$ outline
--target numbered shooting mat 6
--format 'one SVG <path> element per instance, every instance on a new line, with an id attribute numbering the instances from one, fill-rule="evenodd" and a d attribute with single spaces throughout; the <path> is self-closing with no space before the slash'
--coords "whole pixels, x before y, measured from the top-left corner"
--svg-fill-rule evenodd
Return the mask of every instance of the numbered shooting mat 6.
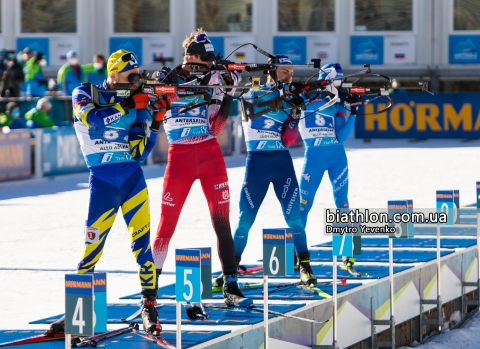
<path id="1" fill-rule="evenodd" d="M 283 276 L 287 275 L 287 264 L 286 266 L 287 259 L 287 238 L 290 233 L 291 235 L 293 241 L 293 232 L 289 229 L 263 229 L 263 271 L 264 275 L 273 276 Z M 292 254 L 290 246 L 288 249 Z"/>
<path id="2" fill-rule="evenodd" d="M 440 218 L 437 224 L 442 225 L 453 225 L 455 221 L 455 213 L 454 194 L 454 190 L 446 190 L 448 191 L 442 190 L 444 191 L 436 191 L 436 202 L 437 214 L 443 213 L 447 215 L 446 223 L 440 222 Z"/>
<path id="3" fill-rule="evenodd" d="M 94 334 L 94 275 L 90 273 L 86 274 L 69 274 L 65 275 L 65 291 L 66 295 L 65 300 L 65 333 L 68 334 L 90 336 Z"/>
<path id="4" fill-rule="evenodd" d="M 175 252 L 176 278 L 175 293 L 177 302 L 192 302 L 199 303 L 201 300 L 201 249 L 176 249 Z"/>
<path id="5" fill-rule="evenodd" d="M 408 211 L 408 200 L 396 200 L 394 201 L 388 201 L 389 228 L 390 227 L 396 228 L 394 233 L 389 233 L 389 238 L 408 238 L 408 223 L 411 219 L 410 214 Z"/>

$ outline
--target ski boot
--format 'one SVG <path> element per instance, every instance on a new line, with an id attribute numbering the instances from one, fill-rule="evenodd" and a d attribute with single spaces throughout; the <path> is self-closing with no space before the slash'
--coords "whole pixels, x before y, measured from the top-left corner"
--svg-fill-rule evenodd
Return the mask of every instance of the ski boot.
<path id="1" fill-rule="evenodd" d="M 223 279 L 223 273 L 221 273 L 215 280 L 215 281 L 212 287 L 212 292 L 219 292 L 223 291 L 224 280 Z M 235 256 L 235 262 L 238 269 L 240 266 L 241 257 L 239 257 Z"/>
<path id="2" fill-rule="evenodd" d="M 317 280 L 313 273 L 312 268 L 310 264 L 310 255 L 308 251 L 306 252 L 300 253 L 297 255 L 297 259 L 299 267 L 299 271 L 300 279 L 303 284 L 307 286 L 314 285 L 317 283 Z"/>
<path id="3" fill-rule="evenodd" d="M 156 302 L 156 290 L 142 290 L 142 309 L 141 316 L 144 329 L 147 334 L 158 335 L 162 330 L 161 324 L 158 324 L 158 315 L 156 307 L 157 303 Z"/>
<path id="4" fill-rule="evenodd" d="M 238 279 L 236 274 L 231 275 L 224 275 L 223 278 L 224 283 L 223 286 L 223 292 L 225 304 L 228 306 L 237 306 L 246 307 L 254 303 L 250 299 L 245 297 L 239 289 L 237 282 Z"/>
<path id="5" fill-rule="evenodd" d="M 344 257 L 346 256 L 342 257 L 343 265 L 340 267 L 345 270 L 346 270 L 352 275 L 356 277 L 360 277 L 361 275 L 361 273 L 357 272 L 353 267 L 353 266 L 355 263 L 355 259 L 352 257 Z"/>
<path id="6" fill-rule="evenodd" d="M 46 331 L 44 335 L 47 337 L 55 337 L 55 335 L 62 334 L 64 334 L 65 328 L 65 315 L 59 319 L 51 324 L 49 330 Z"/>

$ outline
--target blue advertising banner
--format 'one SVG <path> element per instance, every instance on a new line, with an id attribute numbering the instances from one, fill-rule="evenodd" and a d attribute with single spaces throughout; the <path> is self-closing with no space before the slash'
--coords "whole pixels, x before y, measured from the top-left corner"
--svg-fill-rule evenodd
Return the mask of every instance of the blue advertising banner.
<path id="1" fill-rule="evenodd" d="M 143 48 L 142 43 L 142 37 L 111 37 L 109 46 L 110 48 L 110 54 L 119 50 L 122 49 L 133 52 L 137 58 L 138 65 L 143 65 L 143 57 L 142 52 Z"/>
<path id="2" fill-rule="evenodd" d="M 49 38 L 34 37 L 30 38 L 24 37 L 20 37 L 22 38 L 17 38 L 17 52 L 21 51 L 27 47 L 33 51 L 42 52 L 46 60 L 48 65 L 50 64 L 49 47 Z"/>
<path id="3" fill-rule="evenodd" d="M 47 176 L 84 171 L 88 170 L 82 153 L 80 147 L 80 145 L 73 127 L 60 127 L 56 129 L 44 129 L 42 139 L 42 158 L 44 175 Z"/>
<path id="4" fill-rule="evenodd" d="M 25 178 L 29 178 L 31 174 L 31 138 L 29 130 L 13 130 L 6 134 L 0 133 L 0 181 Z"/>
<path id="5" fill-rule="evenodd" d="M 210 37 L 209 35 L 209 38 L 214 48 L 215 55 L 219 53 L 221 53 L 224 57 L 226 56 L 224 52 L 224 38 L 222 37 Z M 226 53 L 229 54 L 230 52 Z"/>
<path id="6" fill-rule="evenodd" d="M 302 36 L 277 36 L 273 38 L 273 46 L 274 54 L 279 54 L 286 55 L 289 57 L 293 64 L 303 64 L 307 63 L 307 42 L 306 37 Z"/>
<path id="7" fill-rule="evenodd" d="M 480 64 L 480 57 L 479 53 L 480 45 L 480 35 L 449 35 L 449 64 Z"/>
<path id="8" fill-rule="evenodd" d="M 364 113 L 369 115 L 358 115 L 355 124 L 356 138 L 416 138 L 420 139 L 433 138 L 450 138 L 475 139 L 479 137 L 480 123 L 480 93 L 437 93 L 433 95 L 425 93 L 397 93 L 391 95 L 394 105 L 389 111 L 379 114 L 374 113 L 387 107 L 386 101 L 379 99 L 359 109 L 359 113 Z"/>
<path id="9" fill-rule="evenodd" d="M 384 64 L 384 40 L 383 36 L 351 36 L 350 41 L 350 62 L 352 65 L 359 64 Z"/>

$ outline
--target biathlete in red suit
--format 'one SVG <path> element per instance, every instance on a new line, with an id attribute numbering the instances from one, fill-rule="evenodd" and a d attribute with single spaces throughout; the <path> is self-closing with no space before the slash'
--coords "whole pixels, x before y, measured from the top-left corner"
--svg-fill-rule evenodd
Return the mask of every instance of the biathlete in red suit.
<path id="1" fill-rule="evenodd" d="M 230 90 L 226 96 L 219 88 L 211 90 L 211 101 L 198 108 L 192 109 L 173 109 L 166 114 L 164 126 L 169 143 L 168 160 L 163 184 L 161 217 L 153 247 L 153 256 L 158 275 L 160 275 L 168 252 L 168 247 L 175 230 L 182 208 L 194 181 L 199 179 L 209 206 L 212 222 L 218 241 L 218 251 L 224 275 L 224 296 L 226 305 L 246 305 L 250 303 L 237 288 L 237 268 L 235 262 L 235 252 L 229 220 L 229 207 L 230 199 L 228 179 L 223 155 L 215 137 L 219 135 L 226 123 L 235 89 Z M 183 42 L 185 52 L 183 74 L 178 76 L 187 84 L 196 86 L 198 80 L 202 80 L 202 84 L 219 85 L 223 74 L 227 84 L 238 85 L 241 79 L 239 75 L 216 71 L 207 73 L 200 79 L 188 73 L 199 67 L 190 64 L 197 63 L 210 67 L 215 58 L 213 46 L 203 30 L 199 29 Z M 189 103 L 190 99 L 183 99 L 174 103 L 173 108 Z M 199 104 L 206 101 L 199 100 Z"/>

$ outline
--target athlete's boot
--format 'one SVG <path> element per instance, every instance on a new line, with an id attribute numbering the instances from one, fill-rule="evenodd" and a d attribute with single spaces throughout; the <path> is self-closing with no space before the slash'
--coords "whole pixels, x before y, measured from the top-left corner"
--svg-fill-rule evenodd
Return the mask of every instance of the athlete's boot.
<path id="1" fill-rule="evenodd" d="M 342 259 L 343 263 L 348 267 L 353 267 L 353 266 L 355 263 L 355 259 L 353 257 L 349 257 L 343 256 Z"/>
<path id="2" fill-rule="evenodd" d="M 212 287 L 212 292 L 219 292 L 223 290 L 224 281 L 223 278 L 223 273 L 221 273 L 215 280 L 215 281 Z M 239 268 L 241 259 L 241 257 L 235 256 L 235 261 L 237 268 Z"/>
<path id="3" fill-rule="evenodd" d="M 61 317 L 61 318 L 54 322 L 50 324 L 50 329 L 45 332 L 45 336 L 49 337 L 53 337 L 58 334 L 63 334 L 65 330 L 65 315 Z"/>
<path id="4" fill-rule="evenodd" d="M 144 329 L 147 334 L 159 334 L 162 330 L 161 324 L 158 324 L 158 315 L 156 307 L 156 300 L 157 296 L 156 295 L 157 291 L 153 289 L 154 290 L 142 290 L 142 309 L 141 316 Z"/>
<path id="5" fill-rule="evenodd" d="M 346 270 L 352 275 L 356 277 L 360 277 L 362 275 L 358 271 L 357 272 L 353 266 L 355 263 L 355 259 L 352 257 L 342 257 L 343 264 L 344 264 L 341 268 Z"/>
<path id="6" fill-rule="evenodd" d="M 309 286 L 313 284 L 314 286 L 317 282 L 317 280 L 313 273 L 312 268 L 310 264 L 310 255 L 308 251 L 305 252 L 297 254 L 297 258 L 299 267 L 299 272 L 300 278 L 303 284 Z"/>
<path id="7" fill-rule="evenodd" d="M 237 280 L 238 279 L 236 274 L 231 275 L 224 275 L 223 278 L 224 279 L 223 292 L 225 304 L 228 306 L 240 306 L 245 307 L 250 305 L 253 303 L 250 299 L 245 297 L 239 289 L 238 287 Z"/>

